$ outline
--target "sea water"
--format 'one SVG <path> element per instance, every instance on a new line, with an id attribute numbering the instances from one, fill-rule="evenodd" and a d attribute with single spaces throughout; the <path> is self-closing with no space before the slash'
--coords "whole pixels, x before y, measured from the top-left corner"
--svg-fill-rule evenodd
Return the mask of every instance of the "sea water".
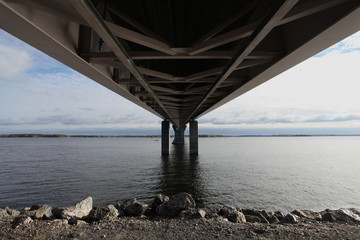
<path id="1" fill-rule="evenodd" d="M 322 210 L 326 208 L 360 207 L 360 136 L 338 136 L 322 137 L 233 137 L 199 138 L 199 156 L 189 156 L 187 137 L 185 146 L 171 146 L 170 156 L 161 156 L 161 141 L 153 138 L 0 138 L 0 207 L 22 208 L 34 204 L 47 204 L 53 206 L 65 206 L 70 205 L 89 196 L 93 197 L 95 205 L 121 202 L 133 196 L 142 201 L 149 201 L 158 193 L 172 195 L 181 192 L 187 192 L 193 195 L 199 206 L 216 204 L 238 206 L 242 208 L 289 211 L 296 209 Z"/>

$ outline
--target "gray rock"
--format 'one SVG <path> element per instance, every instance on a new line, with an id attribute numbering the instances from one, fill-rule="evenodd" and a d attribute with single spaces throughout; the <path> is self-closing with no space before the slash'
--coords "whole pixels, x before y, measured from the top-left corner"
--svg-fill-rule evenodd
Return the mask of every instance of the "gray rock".
<path id="1" fill-rule="evenodd" d="M 276 211 L 275 213 L 274 211 L 274 216 L 276 216 L 280 222 L 285 216 L 281 211 Z"/>
<path id="2" fill-rule="evenodd" d="M 225 207 L 220 210 L 220 215 L 224 216 L 225 217 L 230 221 L 236 223 L 245 223 L 246 221 L 245 215 L 244 214 L 233 207 Z"/>
<path id="3" fill-rule="evenodd" d="M 11 219 L 13 218 L 7 213 L 8 212 L 4 209 L 0 209 L 0 221 L 9 221 Z"/>
<path id="4" fill-rule="evenodd" d="M 87 217 L 88 219 L 94 221 L 98 221 L 107 218 L 108 215 L 109 217 L 109 213 L 110 211 L 108 207 L 93 207 L 93 209 L 92 209 Z"/>
<path id="5" fill-rule="evenodd" d="M 24 211 L 32 211 L 37 210 L 43 205 L 35 204 L 33 205 L 32 205 L 30 209 L 26 210 L 24 208 Z"/>
<path id="6" fill-rule="evenodd" d="M 257 216 L 260 220 L 261 223 L 267 223 L 268 225 L 269 221 L 265 218 L 267 217 L 264 217 L 260 211 L 256 211 L 255 213 L 256 215 L 254 216 Z"/>
<path id="7" fill-rule="evenodd" d="M 32 217 L 30 218 L 35 219 L 36 210 L 35 212 L 35 210 L 31 211 L 30 210 L 28 211 L 21 211 L 21 215 L 20 213 L 19 218 L 20 216 L 23 217 Z"/>
<path id="8" fill-rule="evenodd" d="M 21 225 L 26 225 L 32 223 L 33 221 L 30 217 L 22 216 L 18 217 L 16 217 L 14 221 L 14 227 L 17 227 Z"/>
<path id="9" fill-rule="evenodd" d="M 322 216 L 322 221 L 335 222 L 336 220 L 335 216 L 331 213 L 329 212 L 325 212 Z"/>
<path id="10" fill-rule="evenodd" d="M 57 217 L 63 219 L 73 219 L 82 218 L 88 216 L 93 207 L 93 201 L 92 197 L 89 197 L 85 199 L 78 203 L 74 206 L 62 208 L 58 208 L 54 209 L 53 214 Z"/>
<path id="11" fill-rule="evenodd" d="M 335 210 L 326 210 L 326 212 L 331 213 L 333 216 L 337 221 L 348 222 L 348 223 L 353 222 L 359 223 L 360 221 L 360 209 L 352 208 L 341 208 L 343 209 Z"/>
<path id="12" fill-rule="evenodd" d="M 5 207 L 4 211 L 5 209 L 6 211 L 10 216 L 15 217 L 19 216 L 20 215 L 20 211 L 14 209 L 8 208 L 10 207 Z"/>
<path id="13" fill-rule="evenodd" d="M 241 209 L 241 212 L 245 215 L 250 215 L 255 216 L 256 214 L 255 215 L 255 210 L 253 209 Z"/>
<path id="14" fill-rule="evenodd" d="M 26 207 L 22 209 L 21 208 L 20 212 L 25 211 L 30 211 L 31 208 L 30 207 Z"/>
<path id="15" fill-rule="evenodd" d="M 38 219 L 48 218 L 52 217 L 52 207 L 47 205 L 33 205 L 30 210 L 29 213 L 33 218 Z"/>
<path id="16" fill-rule="evenodd" d="M 151 208 L 154 210 L 156 210 L 157 207 L 162 204 L 168 201 L 169 201 L 169 197 L 165 195 L 159 194 L 153 199 L 153 200 L 151 204 Z"/>
<path id="17" fill-rule="evenodd" d="M 197 216 L 200 218 L 205 218 L 206 216 L 206 211 L 202 209 L 199 209 L 196 215 Z"/>
<path id="18" fill-rule="evenodd" d="M 298 223 L 298 217 L 294 214 L 290 213 L 286 215 L 282 220 L 283 223 L 290 223 L 295 224 L 293 223 Z"/>
<path id="19" fill-rule="evenodd" d="M 360 222 L 360 209 L 352 208 L 341 208 L 343 209 L 339 209 L 340 215 L 342 215 L 346 216 L 352 220 L 354 222 Z"/>
<path id="20" fill-rule="evenodd" d="M 137 202 L 136 198 L 132 198 L 130 199 L 126 199 L 122 204 L 118 203 L 115 206 L 115 208 L 120 212 L 118 213 L 123 212 L 124 212 L 125 208 L 134 203 Z"/>
<path id="21" fill-rule="evenodd" d="M 135 202 L 126 207 L 124 211 L 126 216 L 140 216 L 144 214 L 148 208 L 148 205 L 144 203 L 136 201 Z"/>
<path id="22" fill-rule="evenodd" d="M 200 219 L 205 218 L 206 214 L 206 212 L 202 209 L 186 209 L 188 210 L 184 210 L 179 213 L 178 217 L 182 219 Z"/>
<path id="23" fill-rule="evenodd" d="M 77 226 L 85 225 L 89 224 L 88 223 L 82 220 L 77 220 L 76 223 Z"/>
<path id="24" fill-rule="evenodd" d="M 300 217 L 312 220 L 316 220 L 321 221 L 322 217 L 320 213 L 318 212 L 316 212 L 308 210 L 294 210 L 292 213 Z"/>
<path id="25" fill-rule="evenodd" d="M 156 214 L 161 217 L 174 217 L 176 216 L 183 210 L 194 208 L 195 208 L 196 205 L 194 200 L 190 194 L 185 193 L 181 193 L 171 197 L 170 200 L 160 205 L 156 208 Z"/>
<path id="26" fill-rule="evenodd" d="M 271 211 L 267 212 L 267 213 L 269 217 L 269 218 L 274 215 L 275 215 L 275 212 Z"/>
<path id="27" fill-rule="evenodd" d="M 219 215 L 215 218 L 212 219 L 216 222 L 228 222 L 230 221 L 226 218 L 222 216 Z"/>
<path id="28" fill-rule="evenodd" d="M 190 194 L 185 193 L 181 193 L 171 197 L 168 202 L 170 205 L 171 206 L 175 208 L 186 209 L 195 208 L 196 206 L 196 204 L 194 200 Z"/>
<path id="29" fill-rule="evenodd" d="M 260 223 L 261 221 L 257 216 L 251 215 L 245 215 L 246 221 L 246 222 L 255 223 Z"/>
<path id="30" fill-rule="evenodd" d="M 279 219 L 274 215 L 273 215 L 269 218 L 269 222 L 272 223 L 278 223 L 279 221 Z"/>
<path id="31" fill-rule="evenodd" d="M 262 210 L 261 213 L 268 221 L 270 219 L 270 215 L 264 210 Z"/>
<path id="32" fill-rule="evenodd" d="M 109 210 L 109 218 L 117 218 L 119 214 L 118 210 L 113 206 L 115 205 L 109 204 L 111 205 L 107 205 L 107 207 Z"/>
<path id="33" fill-rule="evenodd" d="M 221 207 L 219 206 L 208 206 L 204 208 L 204 209 L 206 213 L 206 218 L 210 219 L 213 218 L 218 218 L 219 216 L 219 212 L 221 211 Z"/>
<path id="34" fill-rule="evenodd" d="M 259 210 L 247 209 L 242 209 L 241 212 L 246 216 L 256 216 L 258 220 L 258 221 L 255 222 L 259 222 L 264 223 L 269 223 L 269 222 L 266 217 L 263 216 L 262 212 L 258 211 Z M 252 218 L 252 220 L 256 220 L 256 218 Z M 264 211 L 266 213 L 267 217 L 269 215 Z"/>
<path id="35" fill-rule="evenodd" d="M 91 221 L 98 221 L 104 219 L 113 219 L 118 217 L 119 213 L 117 209 L 114 207 L 115 206 L 110 204 L 105 207 L 93 207 L 93 209 L 92 209 L 87 217 L 88 220 Z"/>

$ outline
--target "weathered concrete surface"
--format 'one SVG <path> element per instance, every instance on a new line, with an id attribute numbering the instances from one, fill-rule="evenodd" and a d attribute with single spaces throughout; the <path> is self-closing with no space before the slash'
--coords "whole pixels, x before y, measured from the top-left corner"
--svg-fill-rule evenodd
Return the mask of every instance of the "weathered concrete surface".
<path id="1" fill-rule="evenodd" d="M 174 139 L 172 143 L 172 144 L 177 145 L 184 145 L 185 143 L 185 133 L 186 125 L 180 126 L 182 127 L 177 127 L 174 125 L 173 124 L 173 128 L 175 135 L 174 134 Z"/>
<path id="2" fill-rule="evenodd" d="M 161 131 L 162 129 L 161 136 L 161 149 L 162 155 L 169 155 L 170 151 L 170 125 L 169 121 L 164 120 L 163 122 L 162 120 L 162 126 Z"/>
<path id="3" fill-rule="evenodd" d="M 197 155 L 198 153 L 198 122 L 194 120 L 193 120 L 189 122 L 190 126 L 190 154 Z"/>

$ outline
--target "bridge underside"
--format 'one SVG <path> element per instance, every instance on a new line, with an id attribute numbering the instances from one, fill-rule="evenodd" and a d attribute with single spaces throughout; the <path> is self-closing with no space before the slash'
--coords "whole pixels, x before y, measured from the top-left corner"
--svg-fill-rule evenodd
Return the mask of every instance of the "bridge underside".
<path id="1" fill-rule="evenodd" d="M 180 128 L 193 119 L 197 118 L 253 88 L 360 29 L 359 0 L 235 0 L 213 1 L 204 0 L 190 1 L 181 0 L 176 1 L 128 0 L 117 1 L 97 0 L 0 0 L 0 27 L 42 51 L 142 107 Z"/>
<path id="2" fill-rule="evenodd" d="M 184 128 L 185 124 L 209 112 L 330 46 L 355 32 L 360 30 L 360 0 L 226 0 L 218 1 L 198 0 L 194 1 L 186 0 L 167 1 L 163 0 L 124 0 L 120 1 L 102 0 L 0 0 L 0 27 L 6 31 L 147 110 L 173 124 L 176 129 Z"/>

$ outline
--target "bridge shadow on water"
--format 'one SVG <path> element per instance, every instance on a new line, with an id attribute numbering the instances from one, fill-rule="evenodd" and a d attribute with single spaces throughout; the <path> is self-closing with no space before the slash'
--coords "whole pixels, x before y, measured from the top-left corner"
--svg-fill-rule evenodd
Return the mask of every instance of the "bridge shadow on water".
<path id="1" fill-rule="evenodd" d="M 161 166 L 159 186 L 157 188 L 157 192 L 170 196 L 174 195 L 178 193 L 185 192 L 191 194 L 195 200 L 197 205 L 201 207 L 204 206 L 205 195 L 204 183 L 203 185 L 202 179 L 198 156 L 196 155 L 190 155 L 188 150 L 189 146 L 187 145 L 172 145 L 170 154 L 167 156 L 162 156 L 161 158 L 162 162 Z"/>

